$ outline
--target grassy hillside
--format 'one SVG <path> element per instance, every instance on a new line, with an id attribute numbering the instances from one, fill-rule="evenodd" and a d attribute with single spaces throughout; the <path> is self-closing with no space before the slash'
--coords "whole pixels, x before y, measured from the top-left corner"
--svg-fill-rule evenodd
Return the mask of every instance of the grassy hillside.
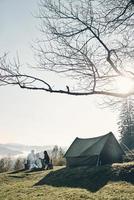
<path id="1" fill-rule="evenodd" d="M 30 200 L 97 200 L 95 199 L 102 200 L 134 200 L 134 162 L 130 163 L 122 164 L 115 164 L 111 166 L 95 167 L 90 169 L 85 167 L 68 169 L 66 168 L 57 167 L 53 170 L 33 172 L 26 172 L 2 173 L 0 175 L 0 200 L 21 200 L 19 199 Z"/>

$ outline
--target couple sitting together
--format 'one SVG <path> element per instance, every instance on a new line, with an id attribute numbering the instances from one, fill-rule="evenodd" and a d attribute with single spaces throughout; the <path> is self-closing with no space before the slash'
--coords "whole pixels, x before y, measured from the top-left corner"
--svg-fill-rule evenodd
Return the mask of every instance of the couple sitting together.
<path id="1" fill-rule="evenodd" d="M 35 154 L 33 149 L 29 155 L 28 155 L 26 164 L 25 165 L 25 169 L 35 170 L 38 169 L 51 169 L 53 168 L 52 163 L 50 160 L 49 156 L 46 150 L 45 152 L 44 150 L 43 154 L 43 158 L 40 158 L 40 154 L 39 153 Z"/>

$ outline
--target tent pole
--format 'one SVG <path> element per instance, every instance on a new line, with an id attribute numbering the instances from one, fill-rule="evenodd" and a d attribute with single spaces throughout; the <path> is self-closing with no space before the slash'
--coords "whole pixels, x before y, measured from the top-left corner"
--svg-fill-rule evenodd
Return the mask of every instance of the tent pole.
<path id="1" fill-rule="evenodd" d="M 122 145 L 126 148 L 128 152 L 130 152 L 131 155 L 134 155 L 134 154 L 125 144 L 121 142 Z"/>
<path id="2" fill-rule="evenodd" d="M 127 150 L 133 157 L 134 155 L 133 151 L 131 151 L 125 144 L 121 142 L 121 143 Z M 129 158 L 130 158 L 129 154 L 128 157 Z M 126 156 L 126 151 L 125 154 Z"/>

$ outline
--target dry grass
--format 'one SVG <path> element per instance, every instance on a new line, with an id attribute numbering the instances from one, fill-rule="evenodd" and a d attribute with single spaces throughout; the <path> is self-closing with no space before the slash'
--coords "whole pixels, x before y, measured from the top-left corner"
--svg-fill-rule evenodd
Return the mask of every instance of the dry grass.
<path id="1" fill-rule="evenodd" d="M 75 168 L 69 169 L 65 168 L 57 167 L 53 170 L 33 172 L 6 173 L 0 174 L 0 200 L 61 200 L 134 200 L 134 188 L 133 184 L 134 176 L 134 163 L 127 163 L 125 164 L 115 164 L 111 166 L 106 166 L 95 168 Z"/>

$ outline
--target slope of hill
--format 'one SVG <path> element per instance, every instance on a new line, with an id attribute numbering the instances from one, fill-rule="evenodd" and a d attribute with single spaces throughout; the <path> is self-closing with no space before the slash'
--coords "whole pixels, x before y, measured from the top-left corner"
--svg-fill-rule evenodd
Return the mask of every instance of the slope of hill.
<path id="1" fill-rule="evenodd" d="M 20 200 L 24 200 L 28 199 L 33 200 L 79 200 L 134 200 L 134 162 L 123 164 L 115 164 L 111 166 L 106 166 L 90 168 L 84 168 L 86 167 L 78 168 L 73 168 L 71 169 L 58 167 L 53 170 L 33 172 L 20 172 L 6 173 L 0 174 L 0 183 L 1 187 L 0 194 L 0 200 L 6 199 L 15 200 L 13 199 Z"/>

